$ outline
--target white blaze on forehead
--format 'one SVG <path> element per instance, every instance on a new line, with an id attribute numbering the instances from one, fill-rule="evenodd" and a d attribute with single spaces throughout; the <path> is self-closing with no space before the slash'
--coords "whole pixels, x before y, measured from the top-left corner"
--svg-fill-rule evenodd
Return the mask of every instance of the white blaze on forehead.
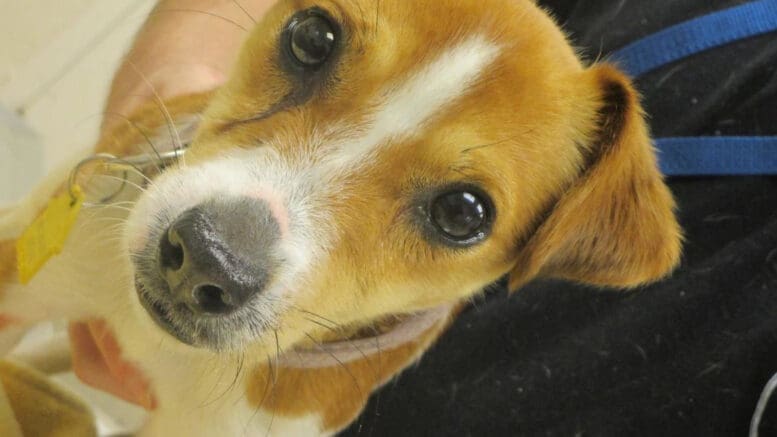
<path id="1" fill-rule="evenodd" d="M 423 67 L 404 82 L 399 82 L 387 88 L 375 106 L 379 108 L 368 123 L 368 128 L 361 137 L 350 137 L 333 145 L 336 152 L 329 156 L 329 162 L 342 166 L 353 165 L 364 159 L 381 146 L 393 139 L 410 137 L 417 133 L 429 119 L 448 105 L 466 94 L 482 73 L 494 60 L 499 52 L 499 48 L 479 34 L 469 38 L 442 52 L 431 62 Z"/>

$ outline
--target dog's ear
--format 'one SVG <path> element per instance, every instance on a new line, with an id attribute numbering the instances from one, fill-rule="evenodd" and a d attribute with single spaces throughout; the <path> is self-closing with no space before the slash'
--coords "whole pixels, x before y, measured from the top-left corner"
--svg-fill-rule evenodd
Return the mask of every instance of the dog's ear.
<path id="1" fill-rule="evenodd" d="M 675 202 L 659 171 L 638 97 L 627 78 L 614 68 L 604 65 L 591 68 L 586 74 L 592 74 L 601 96 L 595 140 L 591 147 L 587 166 L 581 175 L 561 197 L 521 250 L 516 265 L 510 275 L 510 289 L 514 290 L 535 277 L 554 277 L 602 286 L 631 287 L 661 278 L 670 272 L 678 262 L 681 246 L 681 231 L 674 215 Z"/>

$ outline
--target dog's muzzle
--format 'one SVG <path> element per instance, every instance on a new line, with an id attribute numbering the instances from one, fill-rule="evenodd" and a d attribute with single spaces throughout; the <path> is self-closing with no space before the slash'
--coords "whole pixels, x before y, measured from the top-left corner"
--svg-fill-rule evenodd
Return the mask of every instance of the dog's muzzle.
<path id="1" fill-rule="evenodd" d="M 281 229 L 270 205 L 260 198 L 246 197 L 227 197 L 206 201 L 181 213 L 170 222 L 155 241 L 135 258 L 137 290 L 140 302 L 155 322 L 166 331 L 185 343 L 218 348 L 229 346 L 228 333 L 245 328 L 250 320 L 257 320 L 253 310 L 255 302 L 266 300 L 263 292 L 272 286 L 273 276 L 280 264 L 279 247 L 282 236 Z"/>

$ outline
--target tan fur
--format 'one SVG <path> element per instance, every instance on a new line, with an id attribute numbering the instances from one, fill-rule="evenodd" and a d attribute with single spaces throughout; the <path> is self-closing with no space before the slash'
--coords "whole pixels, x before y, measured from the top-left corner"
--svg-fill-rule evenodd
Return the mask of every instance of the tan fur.
<path id="1" fill-rule="evenodd" d="M 584 70 L 548 18 L 526 3 L 448 1 L 434 5 L 435 15 L 388 3 L 378 12 L 363 4 L 364 9 L 339 18 L 347 23 L 381 14 L 377 30 L 367 21 L 356 25 L 369 36 L 350 35 L 357 50 L 344 54 L 337 75 L 348 86 L 328 90 L 326 97 L 264 120 L 244 122 L 290 89 L 272 64 L 272 42 L 263 37 L 268 30 L 257 31 L 241 61 L 239 72 L 211 104 L 189 160 L 207 159 L 234 145 L 281 138 L 281 153 L 291 157 L 315 125 L 344 119 L 358 122 L 370 92 L 395 77 L 407 77 L 419 61 L 445 49 L 450 34 L 467 34 L 475 27 L 503 47 L 505 52 L 483 83 L 438 117 L 430 133 L 407 144 L 395 144 L 376 159 L 382 164 L 366 170 L 353 185 L 358 186 L 343 203 L 340 193 L 331 199 L 343 228 L 350 231 L 345 244 L 335 249 L 332 262 L 319 272 L 317 289 L 326 290 L 326 301 L 315 294 L 300 303 L 340 323 L 363 323 L 387 313 L 413 310 L 469 295 L 473 289 L 510 271 L 514 289 L 540 274 L 608 286 L 634 286 L 663 276 L 675 265 L 679 256 L 679 230 L 673 214 L 674 203 L 658 172 L 638 100 L 627 79 L 608 66 Z M 495 197 L 499 216 L 491 240 L 463 255 L 438 248 L 421 248 L 411 230 L 398 223 L 405 213 L 400 199 L 416 186 L 465 179 L 480 181 Z M 281 5 L 260 26 L 276 30 L 291 9 L 302 9 L 314 3 L 299 1 Z M 406 244 L 385 245 L 384 230 L 405 234 L 395 240 Z M 396 287 L 421 277 L 434 288 Z M 291 314 L 283 325 L 305 324 Z M 349 3 L 331 7 L 323 6 L 338 15 Z M 387 254 L 375 259 L 372 251 L 380 245 Z M 361 270 L 360 284 L 352 274 L 355 264 Z M 612 102 L 609 93 L 622 93 L 623 100 Z M 542 224 L 537 222 L 550 207 L 553 212 Z M 465 154 L 466 148 L 494 144 Z M 370 290 L 369 297 L 353 290 Z"/>
<path id="2" fill-rule="evenodd" d="M 0 285 L 10 282 L 11 280 L 16 274 L 17 269 L 16 264 L 15 240 L 10 240 L 8 241 L 0 241 Z M 0 287 L 0 296 L 2 296 L 2 287 Z"/>
<path id="3" fill-rule="evenodd" d="M 274 66 L 274 40 L 264 36 L 276 33 L 291 11 L 308 7 L 314 2 L 282 2 L 259 26 L 240 59 L 237 75 L 218 93 L 204 115 L 202 127 L 187 159 L 190 164 L 212 158 L 238 145 L 272 141 L 278 153 L 293 161 L 315 128 L 339 120 L 360 121 L 373 90 L 397 77 L 407 77 L 415 66 L 451 45 L 451 36 L 482 32 L 502 48 L 503 54 L 474 89 L 441 114 L 423 137 L 383 149 L 376 159 L 379 163 L 354 176 L 349 193 L 333 193 L 330 204 L 346 235 L 320 273 L 315 288 L 326 292 L 328 298 L 321 302 L 317 292 L 297 305 L 317 308 L 325 316 L 343 324 L 366 322 L 387 313 L 415 310 L 469 295 L 478 287 L 512 270 L 514 286 L 541 274 L 617 286 L 635 285 L 662 276 L 677 262 L 679 231 L 672 212 L 673 202 L 658 173 L 637 99 L 625 78 L 606 68 L 584 69 L 560 33 L 546 15 L 527 2 L 475 1 L 450 1 L 420 4 L 411 13 L 405 6 L 386 1 L 378 12 L 373 4 L 350 10 L 350 3 L 321 4 L 345 23 L 355 22 L 356 31 L 335 72 L 338 82 L 296 108 L 257 120 L 251 119 L 291 89 L 287 78 Z M 416 187 L 460 180 L 477 180 L 493 195 L 498 211 L 492 238 L 467 252 L 427 246 L 404 221 L 406 205 L 402 202 Z M 559 223 L 563 215 L 589 224 L 588 242 L 564 241 L 576 223 Z M 613 83 L 621 86 L 627 97 L 622 106 L 610 107 L 606 96 Z M 556 211 L 541 229 L 542 233 L 530 239 L 543 215 L 557 201 Z M 434 287 L 402 287 L 397 284 L 412 284 L 421 276 Z M 612 239 L 591 244 L 591 238 L 605 230 Z M 574 207 L 575 199 L 587 201 L 571 215 L 563 210 Z M 284 326 L 305 324 L 291 313 Z M 601 213 L 615 213 L 612 230 Z M 594 190 L 595 200 L 574 192 Z M 390 228 L 394 245 L 382 240 Z M 379 245 L 384 256 L 370 256 Z M 618 144 L 607 144 L 610 137 L 618 139 Z M 424 7 L 434 8 L 435 13 L 424 13 Z M 627 202 L 638 202 L 634 211 Z M 577 253 L 577 265 L 569 265 Z M 356 290 L 370 290 L 369 296 Z"/>
<path id="4" fill-rule="evenodd" d="M 528 280 L 537 276 L 557 277 L 604 286 L 631 287 L 661 278 L 677 264 L 681 249 L 681 232 L 673 214 L 674 201 L 656 166 L 656 161 L 637 96 L 626 77 L 612 67 L 600 66 L 593 69 L 599 87 L 608 91 L 602 98 L 601 127 L 592 152 L 592 163 L 552 208 L 552 213 L 531 238 L 519 257 L 510 279 L 510 287 L 515 289 Z"/>
<path id="5" fill-rule="evenodd" d="M 376 94 L 475 33 L 499 47 L 500 54 L 474 86 L 430 120 L 420 134 L 382 146 L 366 166 L 346 175 L 349 182 L 341 191 L 328 193 L 326 205 L 340 233 L 325 262 L 316 265 L 304 292 L 294 297 L 294 307 L 314 311 L 337 326 L 368 327 L 381 318 L 463 301 L 508 273 L 512 290 L 537 277 L 556 277 L 603 286 L 630 287 L 663 277 L 679 262 L 681 234 L 673 213 L 674 202 L 658 171 L 638 97 L 626 77 L 608 65 L 584 67 L 552 20 L 529 0 L 449 0 L 414 2 L 390 2 L 286 0 L 279 4 L 257 25 L 239 59 L 235 75 L 216 93 L 174 99 L 165 104 L 175 121 L 198 115 L 200 127 L 185 159 L 188 166 L 214 159 L 240 148 L 272 147 L 282 159 L 292 163 L 314 156 L 324 142 L 321 126 L 363 127 Z M 326 432 L 345 427 L 363 407 L 371 391 L 414 361 L 442 332 L 443 326 L 432 328 L 414 342 L 376 357 L 321 370 L 269 369 L 266 357 L 331 333 L 307 320 L 302 310 L 281 314 L 278 331 L 258 339 L 249 359 L 254 370 L 245 390 L 249 403 L 281 417 L 295 417 L 317 413 Z M 316 4 L 344 24 L 347 43 L 328 79 L 301 103 L 258 118 L 295 89 L 291 79 L 277 64 L 277 36 L 292 13 Z M 468 249 L 454 249 L 426 242 L 410 219 L 411 201 L 418 191 L 458 182 L 475 182 L 491 195 L 497 210 L 490 239 Z M 148 138 L 169 136 L 161 107 L 153 102 L 101 141 L 96 150 L 123 156 L 147 151 Z M 9 242 L 0 243 L 0 284 L 12 281 L 13 254 Z"/>

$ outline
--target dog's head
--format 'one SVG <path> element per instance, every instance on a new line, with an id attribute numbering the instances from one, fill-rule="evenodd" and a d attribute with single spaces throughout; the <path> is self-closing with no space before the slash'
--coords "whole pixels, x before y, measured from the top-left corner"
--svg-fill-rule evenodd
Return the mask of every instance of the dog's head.
<path id="1" fill-rule="evenodd" d="M 126 236 L 136 273 L 138 297 L 158 324 L 185 343 L 216 349 L 261 346 L 286 348 L 327 329 L 309 319 L 312 312 L 334 326 L 362 326 L 391 314 L 401 314 L 463 300 L 508 273 L 512 289 L 536 277 L 557 277 L 603 286 L 630 287 L 660 278 L 678 262 L 681 235 L 673 213 L 673 200 L 659 173 L 638 99 L 627 78 L 610 66 L 584 67 L 554 22 L 532 2 L 524 0 L 450 0 L 411 2 L 347 0 L 281 0 L 251 33 L 233 76 L 210 102 L 183 165 L 165 172 L 139 200 L 129 219 Z"/>

